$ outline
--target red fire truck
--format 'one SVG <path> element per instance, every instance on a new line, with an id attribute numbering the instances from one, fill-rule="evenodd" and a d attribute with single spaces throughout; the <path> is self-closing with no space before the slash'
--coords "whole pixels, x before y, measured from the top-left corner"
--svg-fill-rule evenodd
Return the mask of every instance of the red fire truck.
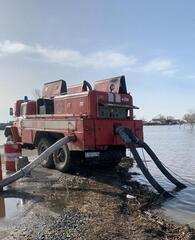
<path id="1" fill-rule="evenodd" d="M 111 167 L 115 167 L 126 154 L 126 146 L 115 132 L 115 129 L 120 126 L 128 127 L 139 139 L 143 139 L 143 125 L 141 120 L 134 120 L 133 113 L 134 106 L 131 94 L 127 93 L 125 77 L 123 76 L 96 81 L 93 87 L 86 81 L 81 84 L 67 87 L 65 80 L 60 80 L 44 84 L 42 93 L 42 97 L 36 100 L 30 100 L 26 97 L 22 100 L 17 100 L 13 109 L 12 108 L 15 119 L 13 126 L 6 128 L 5 133 L 6 137 L 12 138 L 13 142 L 21 144 L 23 148 L 33 149 L 37 148 L 39 154 L 41 153 L 59 139 L 70 134 L 74 133 L 77 140 L 68 144 L 44 161 L 43 165 L 49 168 L 55 168 L 63 172 L 69 171 L 77 159 L 84 161 L 94 161 L 100 165 Z"/>

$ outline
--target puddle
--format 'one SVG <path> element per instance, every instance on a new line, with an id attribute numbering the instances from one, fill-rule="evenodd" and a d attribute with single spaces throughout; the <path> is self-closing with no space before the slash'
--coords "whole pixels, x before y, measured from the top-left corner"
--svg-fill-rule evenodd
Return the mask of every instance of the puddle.
<path id="1" fill-rule="evenodd" d="M 10 219 L 14 217 L 23 210 L 24 204 L 28 201 L 20 198 L 8 198 L 0 197 L 0 221 Z"/>
<path id="2" fill-rule="evenodd" d="M 16 216 L 18 213 L 22 211 L 23 207 L 26 202 L 27 201 L 21 198 L 8 197 L 4 197 L 0 196 L 0 223 L 3 220 L 7 220 L 12 218 Z M 4 160 L 3 156 L 1 159 L 3 164 L 2 165 L 3 178 L 5 178 L 11 174 L 11 173 L 6 172 L 5 167 Z"/>

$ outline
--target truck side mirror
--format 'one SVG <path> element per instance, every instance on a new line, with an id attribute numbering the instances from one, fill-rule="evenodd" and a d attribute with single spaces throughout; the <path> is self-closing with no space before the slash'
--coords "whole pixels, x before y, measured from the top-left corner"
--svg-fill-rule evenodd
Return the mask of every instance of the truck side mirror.
<path id="1" fill-rule="evenodd" d="M 10 108 L 10 112 L 9 110 L 10 113 L 10 116 L 13 116 L 13 108 Z"/>

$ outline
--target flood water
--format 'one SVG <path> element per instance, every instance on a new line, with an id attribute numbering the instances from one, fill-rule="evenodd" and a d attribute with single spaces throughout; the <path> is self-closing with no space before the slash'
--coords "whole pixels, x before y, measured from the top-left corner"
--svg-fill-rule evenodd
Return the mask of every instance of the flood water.
<path id="1" fill-rule="evenodd" d="M 177 176 L 175 177 L 187 185 L 187 188 L 180 191 L 176 193 L 175 198 L 167 201 L 163 204 L 162 208 L 167 215 L 173 218 L 178 222 L 190 224 L 191 226 L 195 228 L 195 125 L 193 130 L 190 126 L 181 125 L 183 126 L 150 126 L 144 127 L 145 140 L 154 151 L 162 162 L 177 174 L 191 183 L 185 182 Z M 172 190 L 174 187 L 159 171 L 151 161 L 146 161 L 148 167 L 152 174 L 165 189 Z M 140 155 L 147 160 L 150 160 L 148 156 L 140 150 Z M 143 182 L 146 182 L 145 178 L 140 175 L 139 180 Z"/>
<path id="2" fill-rule="evenodd" d="M 191 226 L 195 228 L 195 127 L 193 129 L 188 126 L 150 126 L 144 127 L 145 140 L 151 147 L 159 157 L 161 161 L 176 173 L 183 178 L 192 183 L 187 183 L 187 188 L 175 194 L 175 198 L 167 201 L 163 204 L 162 209 L 167 215 L 171 217 L 178 222 L 190 224 Z M 0 219 L 9 218 L 17 214 L 20 210 L 22 206 L 21 199 L 4 199 L 0 198 Z M 140 152 L 141 156 L 146 158 L 148 167 L 151 171 L 154 177 L 162 184 L 165 189 L 171 190 L 175 187 L 167 179 L 163 177 L 161 173 L 155 168 L 154 164 L 150 161 L 148 156 L 141 151 Z M 0 146 L 4 141 L 3 131 L 0 131 Z M 141 174 L 137 179 L 142 182 L 147 183 L 144 177 Z M 137 172 L 140 170 L 136 168 Z"/>
<path id="3" fill-rule="evenodd" d="M 25 201 L 23 199 L 17 198 L 6 198 L 0 197 L 0 222 L 2 221 L 9 220 L 16 216 L 18 214 L 23 210 L 23 205 L 24 207 Z"/>
<path id="4" fill-rule="evenodd" d="M 8 221 L 10 220 L 20 213 L 23 209 L 23 207 L 26 202 L 26 200 L 20 198 L 16 198 L 12 197 L 6 198 L 0 196 L 0 222 L 3 221 Z M 2 145 L 4 144 L 5 140 L 4 134 L 3 131 L 0 131 L 0 154 L 4 153 L 3 152 L 3 148 Z M 5 178 L 5 167 L 3 164 L 3 168 L 4 176 Z"/>

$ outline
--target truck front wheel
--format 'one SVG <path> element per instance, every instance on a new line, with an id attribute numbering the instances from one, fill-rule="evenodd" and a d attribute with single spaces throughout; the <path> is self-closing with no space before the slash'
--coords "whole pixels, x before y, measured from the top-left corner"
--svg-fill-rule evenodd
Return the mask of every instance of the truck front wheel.
<path id="1" fill-rule="evenodd" d="M 55 167 L 56 169 L 62 172 L 64 172 L 64 173 L 69 171 L 71 167 L 70 157 L 70 153 L 69 149 L 67 145 L 65 145 L 62 147 L 53 154 L 53 158 Z"/>
<path id="2" fill-rule="evenodd" d="M 39 155 L 43 152 L 53 144 L 52 140 L 47 138 L 41 138 L 41 139 L 38 144 L 38 153 Z M 44 160 L 43 159 L 42 166 L 45 167 L 50 168 L 54 168 L 54 166 L 53 155 L 50 156 Z"/>

